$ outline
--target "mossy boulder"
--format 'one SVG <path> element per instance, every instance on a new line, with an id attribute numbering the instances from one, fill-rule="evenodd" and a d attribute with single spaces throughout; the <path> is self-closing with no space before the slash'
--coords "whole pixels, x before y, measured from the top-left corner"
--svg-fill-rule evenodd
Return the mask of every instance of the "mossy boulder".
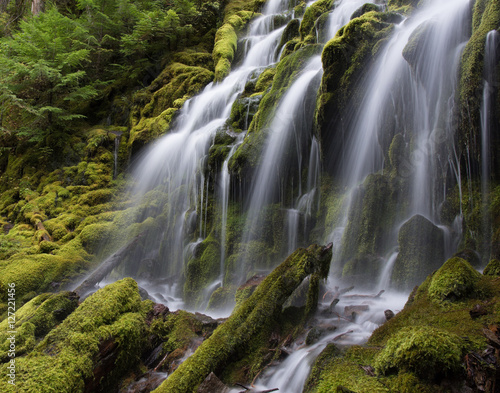
<path id="1" fill-rule="evenodd" d="M 267 131 L 280 100 L 291 85 L 297 75 L 309 61 L 313 55 L 318 54 L 321 49 L 321 45 L 309 45 L 298 50 L 283 58 L 278 65 L 274 76 L 272 80 L 272 85 L 271 89 L 260 101 L 258 110 L 254 116 L 250 125 L 248 133 L 244 141 L 234 154 L 229 162 L 229 169 L 232 174 L 243 180 L 250 176 L 251 170 L 257 166 L 267 137 Z"/>
<path id="2" fill-rule="evenodd" d="M 152 302 L 141 302 L 137 284 L 131 279 L 124 279 L 101 289 L 87 299 L 57 327 L 50 331 L 28 356 L 16 359 L 16 387 L 18 392 L 49 391 L 67 391 L 78 392 L 103 390 L 108 392 L 126 372 L 138 364 L 140 355 L 144 347 L 146 326 L 145 321 L 146 314 L 152 307 Z M 6 365 L 2 365 L 2 382 L 6 382 Z"/>
<path id="3" fill-rule="evenodd" d="M 476 285 L 482 275 L 474 269 L 466 260 L 457 257 L 450 259 L 433 275 L 428 289 L 428 293 L 431 300 L 436 302 L 453 301 L 461 300 L 474 296 L 476 291 Z"/>
<path id="4" fill-rule="evenodd" d="M 343 350 L 338 347 L 334 344 L 328 344 L 315 361 L 310 374 L 304 386 L 304 393 L 330 393 L 334 392 L 338 393 L 355 392 L 359 393 L 364 392 L 384 393 L 389 391 L 385 385 L 381 383 L 378 379 L 370 376 L 361 368 L 372 363 L 376 349 L 372 348 L 367 348 L 355 345 Z"/>
<path id="5" fill-rule="evenodd" d="M 351 19 L 357 18 L 360 17 L 365 14 L 372 11 L 377 11 L 375 12 L 381 11 L 381 6 L 371 3 L 366 3 L 360 7 L 351 15 Z"/>
<path id="6" fill-rule="evenodd" d="M 14 327 L 10 326 L 10 320 L 6 318 L 0 324 L 1 331 L 0 336 L 0 347 L 2 351 L 0 358 L 0 362 L 4 363 L 8 361 L 9 337 L 8 331 L 16 331 L 16 358 L 33 349 L 38 341 L 44 337 L 47 333 L 66 318 L 70 314 L 75 310 L 78 305 L 78 297 L 75 293 L 69 292 L 62 292 L 58 294 L 44 294 L 37 296 L 16 310 L 16 319 Z"/>
<path id="7" fill-rule="evenodd" d="M 394 268 L 392 273 L 391 282 L 394 287 L 401 290 L 409 290 L 424 281 L 427 276 L 435 270 L 441 267 L 444 262 L 444 232 L 423 216 L 419 215 L 415 215 L 405 223 L 401 227 L 398 234 L 399 252 L 395 262 Z"/>
<path id="8" fill-rule="evenodd" d="M 215 43 L 212 56 L 215 66 L 215 80 L 219 81 L 229 74 L 231 68 L 231 64 L 236 54 L 238 37 L 237 34 L 255 14 L 251 11 L 238 11 L 238 12 L 225 18 L 225 22 L 217 31 L 215 38 Z"/>
<path id="9" fill-rule="evenodd" d="M 315 2 L 306 9 L 299 29 L 301 38 L 304 39 L 307 35 L 311 34 L 311 30 L 314 28 L 316 20 L 323 14 L 331 11 L 333 4 L 333 0 L 320 0 Z"/>
<path id="10" fill-rule="evenodd" d="M 488 264 L 485 269 L 484 268 L 483 274 L 489 276 L 500 276 L 500 260 L 496 259 L 492 259 Z"/>
<path id="11" fill-rule="evenodd" d="M 195 255 L 190 258 L 185 268 L 185 272 L 184 297 L 187 304 L 191 305 L 195 304 L 198 305 L 203 300 L 202 297 L 204 288 L 221 276 L 220 267 L 220 245 L 211 234 L 202 243 L 197 246 Z"/>
<path id="12" fill-rule="evenodd" d="M 342 238 L 342 260 L 345 266 L 343 276 L 347 277 L 356 275 L 356 280 L 371 280 L 378 275 L 380 266 L 380 256 L 384 254 L 398 213 L 394 208 L 398 200 L 398 193 L 391 179 L 387 175 L 373 174 L 367 177 L 363 184 L 358 187 L 353 193 L 348 218 L 348 222 Z"/>
<path id="13" fill-rule="evenodd" d="M 389 339 L 385 347 L 377 356 L 375 360 L 375 367 L 377 371 L 384 374 L 396 371 L 402 371 L 415 373 L 419 377 L 425 379 L 432 380 L 439 374 L 449 374 L 457 372 L 461 368 L 462 352 L 462 347 L 460 338 L 454 334 L 439 329 L 422 326 L 408 327 L 400 330 L 399 332 Z"/>

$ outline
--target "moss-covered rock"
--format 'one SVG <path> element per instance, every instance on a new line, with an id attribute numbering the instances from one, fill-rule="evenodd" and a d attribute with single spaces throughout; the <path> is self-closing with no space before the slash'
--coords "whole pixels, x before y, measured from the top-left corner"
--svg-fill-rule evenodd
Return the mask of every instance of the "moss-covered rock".
<path id="1" fill-rule="evenodd" d="M 305 277 L 314 272 L 318 272 L 324 278 L 328 273 L 331 250 L 318 246 L 312 246 L 307 249 L 299 249 L 271 273 L 245 302 L 231 316 L 224 324 L 216 330 L 208 340 L 204 341 L 194 354 L 185 361 L 155 392 L 169 392 L 169 393 L 193 391 L 210 373 L 244 356 L 245 352 L 253 339 L 259 337 L 262 332 L 266 330 L 279 314 L 283 304 L 293 291 L 302 281 Z"/>
<path id="2" fill-rule="evenodd" d="M 444 235 L 443 231 L 421 215 L 415 215 L 401 227 L 398 234 L 399 252 L 395 262 L 391 280 L 392 284 L 395 288 L 408 290 L 421 283 L 427 275 L 442 266 L 444 262 Z"/>
<path id="3" fill-rule="evenodd" d="M 484 56 L 486 37 L 489 31 L 497 29 L 500 24 L 500 2 L 497 0 L 479 0 L 474 2 L 472 24 L 472 35 L 465 48 L 462 57 L 460 76 L 460 139 L 462 146 L 469 146 L 469 150 L 474 149 L 469 155 L 480 163 L 480 144 L 474 143 L 474 138 L 480 134 L 481 127 L 480 122 L 480 108 L 483 98 L 483 88 L 482 84 L 483 80 Z"/>
<path id="4" fill-rule="evenodd" d="M 314 54 L 318 54 L 321 49 L 321 45 L 311 45 L 302 48 L 283 58 L 278 65 L 273 80 L 271 89 L 262 99 L 259 104 L 259 108 L 250 125 L 248 134 L 241 146 L 239 147 L 229 162 L 229 169 L 232 174 L 244 179 L 257 164 L 267 136 L 266 130 L 272 120 L 272 116 L 278 105 L 279 101 L 288 88 L 293 83 L 294 79 L 311 58 Z"/>
<path id="5" fill-rule="evenodd" d="M 100 290 L 88 298 L 68 317 L 45 337 L 28 356 L 16 359 L 16 387 L 18 392 L 48 391 L 53 390 L 79 392 L 109 389 L 125 371 L 137 364 L 144 344 L 145 336 L 145 316 L 152 306 L 151 302 L 141 302 L 137 284 L 131 279 L 124 279 Z M 6 382 L 6 365 L 2 365 L 2 381 Z"/>
<path id="6" fill-rule="evenodd" d="M 492 259 L 488 264 L 484 270 L 483 273 L 484 275 L 493 276 L 500 276 L 500 260 L 496 259 Z"/>
<path id="7" fill-rule="evenodd" d="M 198 306 L 201 301 L 206 300 L 201 298 L 204 288 L 221 276 L 220 267 L 220 246 L 218 240 L 217 242 L 211 234 L 210 236 L 197 246 L 195 255 L 189 260 L 185 268 L 184 300 L 190 305 L 197 304 Z"/>
<path id="8" fill-rule="evenodd" d="M 481 276 L 468 262 L 458 257 L 455 257 L 448 260 L 432 277 L 429 287 L 428 292 L 430 299 L 436 302 L 451 301 L 456 301 L 472 297 L 477 289 L 476 285 Z"/>
<path id="9" fill-rule="evenodd" d="M 356 92 L 356 84 L 366 66 L 369 67 L 372 60 L 377 54 L 384 40 L 392 30 L 393 23 L 398 23 L 391 13 L 379 13 L 372 11 L 352 20 L 345 26 L 339 30 L 335 37 L 328 42 L 323 49 L 322 60 L 324 72 L 318 97 L 316 116 L 316 124 L 321 133 L 322 142 L 326 146 L 334 146 L 336 137 L 335 130 L 339 128 L 340 115 Z"/>
<path id="10" fill-rule="evenodd" d="M 299 29 L 301 38 L 304 39 L 307 35 L 311 34 L 311 30 L 314 28 L 316 20 L 323 14 L 328 12 L 332 9 L 333 1 L 331 0 L 320 0 L 315 2 L 306 9 Z M 312 34 L 315 36 L 317 34 Z"/>
<path id="11" fill-rule="evenodd" d="M 10 320 L 6 318 L 0 324 L 1 331 L 0 336 L 0 347 L 2 351 L 0 358 L 0 362 L 8 362 L 9 336 L 7 331 L 16 331 L 16 357 L 20 356 L 34 348 L 38 340 L 42 338 L 52 329 L 66 318 L 70 314 L 75 310 L 78 305 L 78 297 L 75 293 L 69 292 L 62 292 L 58 294 L 43 294 L 36 297 L 31 300 L 23 306 L 16 310 L 16 319 L 14 327 L 10 326 Z"/>
<path id="12" fill-rule="evenodd" d="M 128 141 L 129 147 L 134 153 L 150 141 L 166 132 L 176 112 L 182 105 L 186 99 L 197 93 L 214 78 L 214 74 L 211 70 L 204 67 L 187 65 L 181 63 L 173 62 L 165 67 L 158 77 L 143 91 L 137 92 L 134 99 L 136 106 L 131 115 L 131 129 Z M 191 54 L 194 59 L 188 63 L 197 64 L 196 58 L 203 55 L 198 56 Z"/>
<path id="13" fill-rule="evenodd" d="M 452 333 L 429 327 L 420 326 L 418 327 L 408 327 L 401 330 L 396 334 L 390 338 L 385 347 L 377 356 L 375 362 L 375 367 L 378 372 L 387 373 L 396 370 L 401 371 L 412 372 L 421 378 L 433 380 L 439 373 L 445 374 L 454 373 L 460 369 L 462 356 L 462 349 L 460 338 Z"/>
<path id="14" fill-rule="evenodd" d="M 393 226 L 399 213 L 394 208 L 398 200 L 398 191 L 391 178 L 385 175 L 373 174 L 367 177 L 363 184 L 354 191 L 351 200 L 348 222 L 342 238 L 342 261 L 344 261 L 343 277 L 353 277 L 357 280 L 366 280 L 373 281 L 373 277 L 378 276 L 380 266 L 380 255 L 384 255 L 386 250 Z"/>

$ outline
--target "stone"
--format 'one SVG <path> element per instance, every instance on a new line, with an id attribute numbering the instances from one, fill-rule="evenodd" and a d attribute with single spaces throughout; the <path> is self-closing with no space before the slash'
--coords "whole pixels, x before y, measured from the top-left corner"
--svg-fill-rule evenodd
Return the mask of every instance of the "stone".
<path id="1" fill-rule="evenodd" d="M 421 284 L 429 274 L 441 267 L 445 260 L 444 251 L 444 232 L 430 221 L 426 218 L 420 215 L 415 215 L 403 224 L 398 234 L 398 241 L 400 250 L 396 259 L 391 279 L 393 285 L 396 289 L 401 290 L 409 291 L 416 285 Z"/>

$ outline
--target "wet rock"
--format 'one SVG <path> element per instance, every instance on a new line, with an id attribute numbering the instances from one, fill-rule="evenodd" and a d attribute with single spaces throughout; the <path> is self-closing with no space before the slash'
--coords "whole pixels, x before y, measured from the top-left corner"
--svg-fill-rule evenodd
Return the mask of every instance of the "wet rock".
<path id="1" fill-rule="evenodd" d="M 135 381 L 131 384 L 125 388 L 120 390 L 119 393 L 149 393 L 155 389 L 167 378 L 168 374 L 160 372 L 151 371 L 141 376 Z"/>
<path id="2" fill-rule="evenodd" d="M 385 310 L 384 313 L 386 320 L 388 321 L 394 317 L 395 315 L 393 311 L 391 310 Z"/>
<path id="3" fill-rule="evenodd" d="M 421 215 L 415 215 L 402 226 L 398 234 L 398 240 L 400 251 L 396 259 L 391 279 L 394 287 L 400 290 L 409 290 L 424 281 L 426 277 L 435 270 L 439 269 L 444 262 L 445 258 L 444 253 L 444 232 L 430 221 Z"/>
<path id="4" fill-rule="evenodd" d="M 474 319 L 484 315 L 486 315 L 488 314 L 488 310 L 486 309 L 484 305 L 478 304 L 476 304 L 469 312 L 470 315 L 472 319 Z"/>
<path id="5" fill-rule="evenodd" d="M 367 305 L 355 305 L 351 306 L 346 306 L 344 309 L 344 315 L 349 317 L 352 316 L 353 313 L 357 315 L 361 314 L 369 310 L 369 306 Z"/>
<path id="6" fill-rule="evenodd" d="M 317 342 L 323 333 L 322 330 L 317 327 L 312 327 L 314 328 L 310 329 L 306 337 L 305 342 L 306 345 L 311 345 Z"/>
<path id="7" fill-rule="evenodd" d="M 470 249 L 466 249 L 459 252 L 453 256 L 458 257 L 463 259 L 470 263 L 473 267 L 477 268 L 481 266 L 481 260 L 479 254 L 475 251 Z"/>
<path id="8" fill-rule="evenodd" d="M 197 393 L 225 393 L 229 391 L 229 389 L 212 371 L 207 377 L 200 385 L 198 388 Z"/>

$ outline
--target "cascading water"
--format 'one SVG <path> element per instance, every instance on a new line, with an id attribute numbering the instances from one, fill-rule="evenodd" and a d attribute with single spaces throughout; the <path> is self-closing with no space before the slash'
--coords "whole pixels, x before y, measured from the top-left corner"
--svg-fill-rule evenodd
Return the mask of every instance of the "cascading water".
<path id="1" fill-rule="evenodd" d="M 252 22 L 247 36 L 243 64 L 232 72 L 220 83 L 211 83 L 198 95 L 186 101 L 175 122 L 174 128 L 146 151 L 135 167 L 133 174 L 135 182 L 129 193 L 134 196 L 136 210 L 131 222 L 141 223 L 149 217 L 162 217 L 163 227 L 149 234 L 145 242 L 144 249 L 150 250 L 147 260 L 153 260 L 153 264 L 148 265 L 148 273 L 150 277 L 177 277 L 182 271 L 184 262 L 206 235 L 206 217 L 209 199 L 209 178 L 204 177 L 204 168 L 209 148 L 217 132 L 223 129 L 225 123 L 229 117 L 232 105 L 243 91 L 248 80 L 253 78 L 265 68 L 278 60 L 277 46 L 284 26 L 274 30 L 274 17 L 287 9 L 287 3 L 280 0 L 270 0 L 263 11 L 263 15 Z M 120 267 L 121 274 L 137 277 L 142 263 L 146 255 L 136 255 Z M 228 189 L 224 187 L 222 199 L 227 200 Z M 224 252 L 220 264 L 224 264 Z M 222 171 L 227 175 L 227 169 Z M 146 286 L 152 284 L 142 283 Z"/>
<path id="2" fill-rule="evenodd" d="M 236 142 L 232 145 L 227 157 L 224 161 L 220 177 L 220 190 L 221 212 L 221 228 L 220 243 L 221 247 L 220 254 L 221 252 L 220 263 L 220 282 L 223 286 L 224 278 L 226 247 L 227 212 L 229 202 L 230 180 L 230 175 L 228 165 L 229 161 L 234 154 L 239 145 L 242 143 L 244 135 L 239 135 L 236 140 Z"/>
<path id="3" fill-rule="evenodd" d="M 372 69 L 361 86 L 364 96 L 358 108 L 353 111 L 343 134 L 349 136 L 344 142 L 346 146 L 343 158 L 343 183 L 351 190 L 345 202 L 344 214 L 335 225 L 329 240 L 339 239 L 339 228 L 344 228 L 351 219 L 347 214 L 350 210 L 354 193 L 369 174 L 386 172 L 389 146 L 391 140 L 399 134 L 403 147 L 407 152 L 399 166 L 397 176 L 410 190 L 397 205 L 402 206 L 409 205 L 398 215 L 401 223 L 418 213 L 436 224 L 440 224 L 438 208 L 446 196 L 446 174 L 455 163 L 454 131 L 452 117 L 455 113 L 453 109 L 461 53 L 468 39 L 468 30 L 465 20 L 470 12 L 468 0 L 429 1 L 421 10 L 415 12 L 412 17 L 397 25 L 391 37 L 380 53 Z M 396 245 L 397 237 L 388 233 L 384 252 L 387 252 Z M 336 255 L 336 259 L 340 264 L 341 255 Z"/>
<path id="4" fill-rule="evenodd" d="M 275 195 L 279 193 L 277 189 L 284 172 L 290 163 L 283 159 L 284 154 L 293 148 L 293 142 L 295 142 L 299 172 L 301 171 L 300 165 L 301 159 L 301 141 L 306 137 L 312 121 L 312 109 L 303 103 L 308 91 L 317 91 L 321 69 L 321 56 L 315 56 L 309 62 L 296 80 L 287 91 L 281 101 L 268 131 L 269 133 L 260 164 L 252 183 L 252 192 L 249 199 L 250 203 L 248 210 L 248 218 L 243 236 L 243 243 L 247 243 L 252 240 L 261 225 L 261 213 L 263 208 L 275 199 Z M 296 243 L 296 239 L 289 240 Z"/>
<path id="5" fill-rule="evenodd" d="M 490 137 L 492 132 L 493 110 L 492 102 L 494 97 L 495 89 L 494 83 L 496 76 L 496 62 L 498 54 L 498 47 L 500 43 L 500 33 L 495 30 L 491 30 L 486 37 L 484 63 L 484 70 L 483 74 L 484 78 L 483 95 L 480 113 L 481 119 L 481 167 L 483 215 L 482 232 L 483 230 L 483 248 L 488 249 L 488 244 L 490 243 L 491 229 L 490 214 L 489 210 L 490 200 L 489 201 L 491 169 Z"/>

